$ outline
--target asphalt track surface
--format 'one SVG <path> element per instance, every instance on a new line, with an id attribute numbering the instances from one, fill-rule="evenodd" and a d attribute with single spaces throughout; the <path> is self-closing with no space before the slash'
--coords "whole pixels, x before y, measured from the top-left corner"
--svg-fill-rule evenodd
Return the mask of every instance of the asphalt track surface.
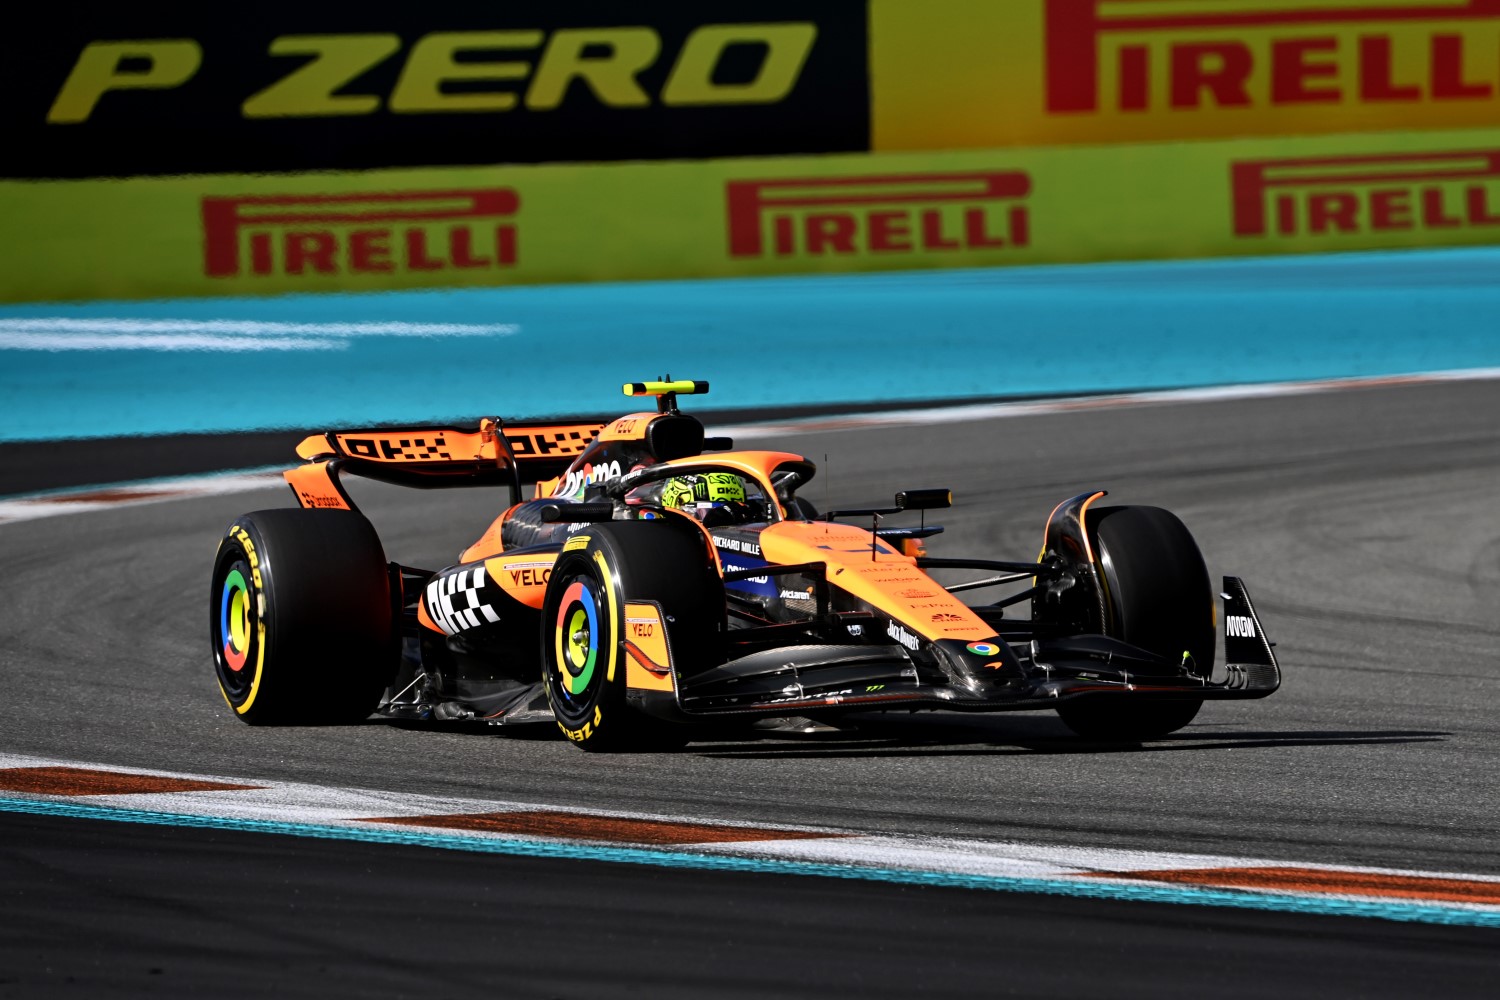
<path id="1" fill-rule="evenodd" d="M 207 569 L 220 530 L 240 511 L 291 502 L 283 489 L 0 525 L 0 703 L 5 705 L 4 751 L 115 765 L 748 821 L 985 839 L 1230 854 L 1299 861 L 1500 875 L 1500 725 L 1496 611 L 1500 608 L 1500 389 L 1480 382 L 1353 389 L 1317 395 L 1090 410 L 980 422 L 789 436 L 777 443 L 815 458 L 822 472 L 807 492 L 820 506 L 880 501 L 897 487 L 950 486 L 959 498 L 931 552 L 1029 558 L 1053 503 L 1096 486 L 1116 501 L 1169 506 L 1193 528 L 1214 572 L 1243 575 L 1283 662 L 1285 687 L 1266 702 L 1212 704 L 1181 734 L 1145 745 L 1082 745 L 1052 715 L 916 716 L 840 733 L 733 736 L 665 756 L 586 756 L 549 732 L 480 733 L 402 728 L 378 721 L 350 727 L 254 729 L 233 721 L 213 685 L 205 637 Z M 1413 926 L 1368 920 L 507 857 L 4 814 L 0 821 L 0 996 L 150 994 L 313 994 L 592 996 L 950 995 L 1491 996 L 1500 975 L 1500 941 L 1492 930 Z M 501 500 L 474 492 L 419 493 L 355 484 L 393 559 L 441 565 L 476 534 Z"/>

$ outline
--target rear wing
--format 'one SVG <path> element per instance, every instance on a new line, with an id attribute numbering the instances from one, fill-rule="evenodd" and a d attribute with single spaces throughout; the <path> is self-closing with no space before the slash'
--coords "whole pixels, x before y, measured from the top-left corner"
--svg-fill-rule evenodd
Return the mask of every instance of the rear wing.
<path id="1" fill-rule="evenodd" d="M 343 473 L 414 488 L 509 486 L 513 504 L 521 499 L 521 487 L 561 475 L 601 430 L 602 422 L 522 421 L 506 424 L 498 418 L 484 418 L 473 428 L 430 426 L 328 432 L 307 437 L 296 448 L 306 463 L 283 474 L 303 508 L 355 508 L 339 479 Z"/>

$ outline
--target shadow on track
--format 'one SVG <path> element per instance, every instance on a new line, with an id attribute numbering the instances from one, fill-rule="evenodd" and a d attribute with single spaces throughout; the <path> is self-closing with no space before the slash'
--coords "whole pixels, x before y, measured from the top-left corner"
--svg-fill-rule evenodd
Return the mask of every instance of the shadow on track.
<path id="1" fill-rule="evenodd" d="M 1012 718 L 984 723 L 971 717 L 913 722 L 872 718 L 842 721 L 838 727 L 800 718 L 789 720 L 779 728 L 743 728 L 699 737 L 682 749 L 653 752 L 731 759 L 788 759 L 811 758 L 1013 756 L 1141 753 L 1373 745 L 1396 745 L 1445 741 L 1452 733 L 1432 730 L 1359 730 L 1235 731 L 1223 725 L 1183 731 L 1149 742 L 1088 742 L 1070 733 L 1059 720 L 1050 717 Z M 550 721 L 498 727 L 481 722 L 428 722 L 371 718 L 361 725 L 388 726 L 422 732 L 461 733 L 524 742 L 563 742 L 562 735 Z"/>
<path id="2" fill-rule="evenodd" d="M 957 723 L 912 723 L 868 722 L 849 729 L 755 734 L 755 742 L 740 741 L 691 745 L 686 752 L 712 757 L 735 758 L 784 758 L 1010 756 L 1182 752 L 1257 748 L 1268 749 L 1319 746 L 1392 745 L 1445 741 L 1450 732 L 1423 730 L 1372 730 L 1226 731 L 1223 726 L 1201 731 L 1185 731 L 1148 742 L 1089 742 L 1067 733 L 1055 720 L 1037 719 L 996 727 Z"/>

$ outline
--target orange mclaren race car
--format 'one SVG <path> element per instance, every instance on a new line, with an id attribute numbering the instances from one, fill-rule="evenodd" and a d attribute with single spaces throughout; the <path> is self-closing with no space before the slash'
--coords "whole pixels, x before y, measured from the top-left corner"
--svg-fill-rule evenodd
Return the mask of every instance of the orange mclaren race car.
<path id="1" fill-rule="evenodd" d="M 816 470 L 802 455 L 736 450 L 678 407 L 677 396 L 708 391 L 704 382 L 664 381 L 627 384 L 627 395 L 656 397 L 656 408 L 602 424 L 480 423 L 477 427 L 327 432 L 298 445 L 304 464 L 285 474 L 301 507 L 249 512 L 229 525 L 212 568 L 210 619 L 214 666 L 224 698 L 247 723 L 352 720 L 370 716 L 509 724 L 554 718 L 568 739 L 589 750 L 679 746 L 716 724 L 789 716 L 820 718 L 884 709 L 1053 710 L 1083 738 L 1113 740 L 1153 739 L 1187 725 L 1206 699 L 1261 698 L 1279 687 L 1279 667 L 1241 581 L 1223 579 L 1226 664 L 1215 670 L 1216 607 L 1204 561 L 1190 533 L 1173 514 L 1155 507 L 1098 505 L 1102 491 L 1066 499 L 1050 513 L 1037 561 L 928 558 L 921 540 L 943 529 L 925 524 L 885 527 L 882 518 L 950 506 L 946 489 L 905 490 L 889 505 L 819 513 L 798 494 Z M 343 472 L 416 487 L 503 485 L 513 501 L 452 566 L 434 572 L 388 562 L 376 532 L 339 483 Z M 966 582 L 941 584 L 928 573 L 936 569 L 986 574 Z M 990 603 L 964 603 L 958 593 L 1006 594 Z"/>

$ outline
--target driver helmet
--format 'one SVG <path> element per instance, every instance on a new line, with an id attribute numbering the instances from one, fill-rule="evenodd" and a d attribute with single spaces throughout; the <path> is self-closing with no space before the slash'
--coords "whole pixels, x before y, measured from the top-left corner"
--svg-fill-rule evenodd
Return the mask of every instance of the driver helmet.
<path id="1" fill-rule="evenodd" d="M 752 508 L 748 502 L 744 484 L 740 477 L 732 473 L 713 472 L 677 476 L 665 481 L 661 495 L 662 506 L 680 510 L 695 517 L 707 526 L 740 523 L 752 520 Z"/>

